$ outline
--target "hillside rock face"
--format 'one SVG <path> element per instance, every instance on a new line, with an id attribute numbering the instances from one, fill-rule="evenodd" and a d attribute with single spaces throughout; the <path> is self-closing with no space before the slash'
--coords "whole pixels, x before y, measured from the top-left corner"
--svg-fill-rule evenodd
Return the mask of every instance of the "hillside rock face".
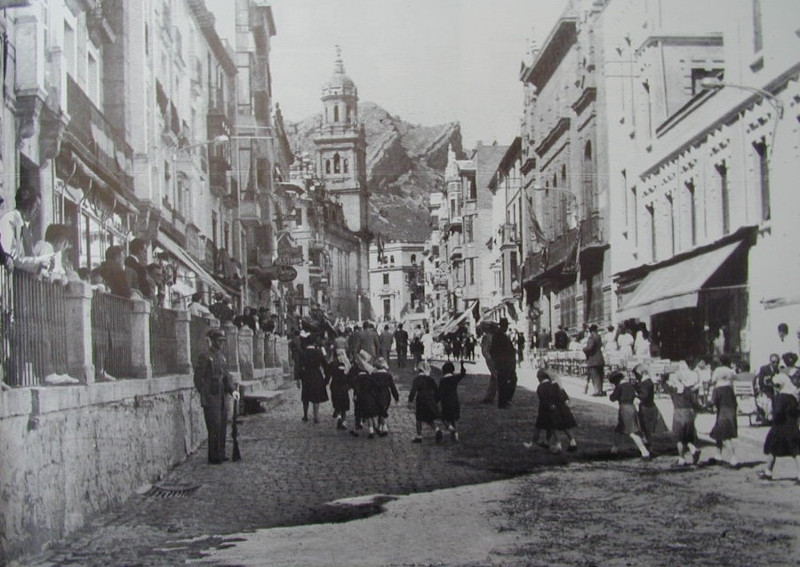
<path id="1" fill-rule="evenodd" d="M 372 102 L 359 103 L 359 117 L 365 128 L 367 143 L 367 179 L 370 196 L 369 227 L 374 233 L 383 235 L 385 241 L 398 240 L 422 242 L 430 235 L 428 203 L 430 193 L 443 187 L 448 148 L 451 143 L 458 157 L 464 156 L 459 122 L 435 126 L 412 125 L 391 114 Z M 321 121 L 321 115 L 316 115 L 301 122 L 287 126 L 293 149 L 314 155 L 313 133 Z"/>

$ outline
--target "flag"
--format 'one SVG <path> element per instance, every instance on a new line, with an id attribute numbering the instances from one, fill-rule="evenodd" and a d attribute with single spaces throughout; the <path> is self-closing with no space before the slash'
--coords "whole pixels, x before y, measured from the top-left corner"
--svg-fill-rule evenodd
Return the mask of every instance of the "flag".
<path id="1" fill-rule="evenodd" d="M 536 241 L 541 244 L 547 243 L 547 239 L 536 217 L 532 198 L 529 194 L 527 197 L 528 205 L 528 212 L 529 224 L 531 228 L 531 231 Z"/>
<path id="2" fill-rule="evenodd" d="M 581 238 L 580 229 L 576 230 L 576 240 L 574 245 L 574 249 L 571 249 L 568 257 L 565 261 L 562 270 L 562 274 L 567 275 L 572 275 L 576 274 L 578 270 L 579 258 L 581 242 L 580 243 Z"/>

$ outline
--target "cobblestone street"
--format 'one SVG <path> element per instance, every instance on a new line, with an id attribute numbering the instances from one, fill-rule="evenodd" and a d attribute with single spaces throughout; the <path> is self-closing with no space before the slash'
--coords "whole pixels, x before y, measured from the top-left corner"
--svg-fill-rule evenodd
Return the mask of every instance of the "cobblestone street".
<path id="1" fill-rule="evenodd" d="M 589 490 L 596 479 L 607 477 L 612 485 L 632 475 L 653 485 L 650 479 L 661 478 L 670 486 L 677 477 L 670 475 L 674 452 L 668 437 L 656 445 L 657 459 L 648 463 L 636 458 L 632 445 L 615 458 L 609 452 L 617 410 L 607 399 L 582 396 L 582 378 L 563 379 L 573 398 L 573 410 L 579 423 L 577 453 L 556 455 L 540 450 L 523 450 L 522 442 L 529 439 L 537 406 L 532 390 L 533 372 L 526 362 L 520 370 L 520 384 L 511 409 L 503 410 L 480 402 L 488 381 L 483 363 L 468 365 L 468 374 L 460 388 L 462 404 L 461 443 L 454 443 L 446 434 L 442 445 L 435 444 L 432 433 L 427 430 L 422 446 L 411 443 L 414 427 L 413 409 L 406 403 L 412 373 L 395 371 L 402 401 L 390 410 L 390 436 L 383 438 L 352 437 L 345 431 L 336 430 L 329 403 L 321 407 L 321 423 L 302 422 L 299 391 L 292 387 L 283 391 L 265 412 L 240 419 L 239 435 L 243 461 L 208 466 L 205 445 L 148 491 L 146 486 L 124 506 L 99 518 L 69 541 L 53 547 L 36 565 L 169 565 L 201 560 L 211 552 L 232 547 L 243 535 L 259 529 L 342 522 L 378 514 L 393 497 L 519 477 L 533 487 L 584 483 Z M 735 471 L 712 467 L 696 468 L 697 479 L 725 478 L 735 494 L 742 487 L 752 488 L 753 467 L 759 462 L 758 439 L 765 429 L 746 430 L 738 451 L 745 470 Z M 267 544 L 261 564 L 270 565 L 270 548 Z M 304 556 L 315 564 L 327 564 L 320 556 Z M 337 501 L 373 495 L 359 503 Z M 574 463 L 559 474 L 560 465 Z M 486 494 L 495 490 L 484 484 Z"/>

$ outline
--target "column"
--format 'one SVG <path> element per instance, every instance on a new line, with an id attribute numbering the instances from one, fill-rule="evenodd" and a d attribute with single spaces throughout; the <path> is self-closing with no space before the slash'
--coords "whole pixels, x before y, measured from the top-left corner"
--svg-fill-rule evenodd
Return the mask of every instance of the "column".
<path id="1" fill-rule="evenodd" d="M 260 330 L 255 333 L 253 340 L 253 365 L 254 369 L 263 369 L 265 366 L 265 354 L 264 350 L 265 344 L 265 333 Z"/>
<path id="2" fill-rule="evenodd" d="M 189 313 L 185 308 L 177 309 L 175 328 L 177 346 L 176 359 L 178 372 L 182 374 L 188 374 L 192 372 L 191 347 L 191 338 L 190 325 L 191 317 Z"/>
<path id="3" fill-rule="evenodd" d="M 225 352 L 227 360 L 228 370 L 231 372 L 239 372 L 238 349 L 238 329 L 229 321 L 223 325 L 222 329 L 225 334 L 227 343 Z"/>
<path id="4" fill-rule="evenodd" d="M 95 371 L 93 365 L 91 311 L 92 289 L 88 283 L 81 281 L 68 283 L 66 296 L 67 326 L 70 332 L 66 333 L 67 347 L 67 370 L 69 375 L 79 379 L 88 384 L 95 382 Z"/>
<path id="5" fill-rule="evenodd" d="M 132 295 L 132 299 L 133 303 L 131 313 L 131 360 L 135 375 L 138 378 L 148 379 L 152 377 L 149 318 L 150 318 L 151 306 L 150 302 L 143 299 L 141 295 L 137 290 L 133 290 Z"/>
<path id="6" fill-rule="evenodd" d="M 237 345 L 238 364 L 242 380 L 253 380 L 253 331 L 246 325 L 239 329 Z"/>

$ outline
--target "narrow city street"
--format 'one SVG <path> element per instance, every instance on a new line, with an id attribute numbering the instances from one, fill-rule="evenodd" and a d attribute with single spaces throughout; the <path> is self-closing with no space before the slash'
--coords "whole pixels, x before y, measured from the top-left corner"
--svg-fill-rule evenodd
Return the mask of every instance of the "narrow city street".
<path id="1" fill-rule="evenodd" d="M 513 406 L 505 411 L 480 402 L 487 383 L 484 364 L 468 364 L 469 373 L 460 387 L 462 403 L 461 442 L 455 443 L 447 435 L 440 446 L 427 431 L 422 445 L 413 444 L 414 411 L 406 402 L 412 373 L 397 371 L 402 403 L 391 408 L 389 437 L 370 439 L 335 430 L 329 403 L 322 406 L 322 423 L 302 422 L 298 390 L 288 389 L 275 398 L 266 412 L 242 417 L 239 428 L 242 461 L 208 466 L 204 445 L 153 487 L 144 487 L 122 507 L 95 519 L 81 534 L 54 547 L 34 565 L 170 565 L 198 562 L 222 565 L 715 565 L 797 564 L 800 505 L 789 464 L 779 464 L 773 484 L 757 480 L 756 469 L 763 460 L 757 444 L 765 429 L 744 432 L 739 444 L 740 470 L 703 464 L 713 448 L 705 446 L 702 466 L 677 468 L 668 437 L 656 447 L 657 457 L 650 462 L 638 459 L 631 444 L 616 458 L 609 453 L 617 409 L 606 399 L 584 397 L 581 379 L 564 377 L 563 382 L 572 396 L 580 446 L 575 454 L 552 455 L 541 449 L 525 449 L 535 417 L 534 371 L 524 362 Z M 707 415 L 697 422 L 703 435 Z"/>

